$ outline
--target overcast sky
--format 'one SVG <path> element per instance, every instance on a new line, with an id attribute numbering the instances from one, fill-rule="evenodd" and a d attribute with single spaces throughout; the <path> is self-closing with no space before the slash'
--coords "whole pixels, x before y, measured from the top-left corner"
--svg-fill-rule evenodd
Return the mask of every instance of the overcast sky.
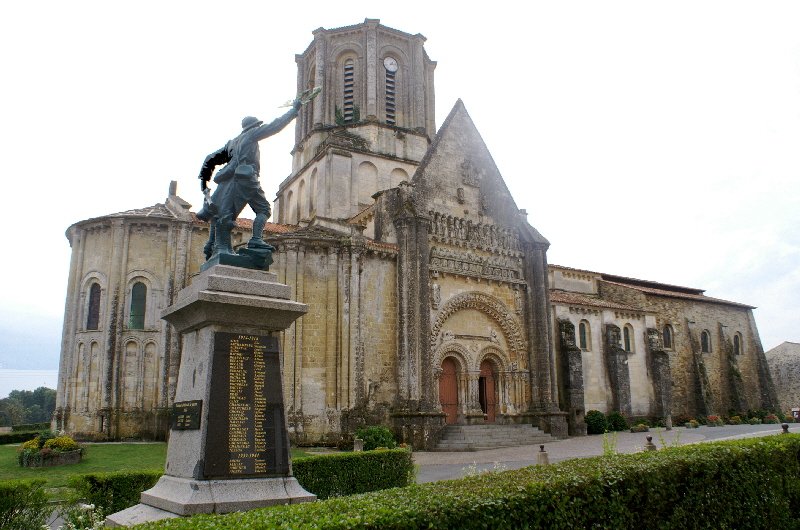
<path id="1" fill-rule="evenodd" d="M 0 262 L 0 368 L 57 368 L 70 250 L 63 231 L 79 220 L 163 202 L 170 180 L 178 180 L 178 194 L 195 205 L 202 203 L 196 176 L 204 156 L 238 133 L 241 117 L 252 114 L 269 121 L 281 113 L 280 104 L 294 96 L 296 83 L 295 55 L 308 47 L 315 27 L 333 28 L 379 17 L 382 24 L 427 37 L 426 51 L 435 62 L 437 125 L 441 124 L 458 97 L 463 99 L 520 208 L 528 209 L 530 222 L 551 241 L 550 263 L 706 289 L 706 295 L 753 304 L 765 350 L 787 340 L 800 341 L 800 229 L 800 2 L 431 2 L 273 2 L 83 1 L 6 2 L 0 21 L 0 143 L 3 155 L 3 250 Z M 290 170 L 293 126 L 262 144 L 262 183 L 270 199 Z"/>

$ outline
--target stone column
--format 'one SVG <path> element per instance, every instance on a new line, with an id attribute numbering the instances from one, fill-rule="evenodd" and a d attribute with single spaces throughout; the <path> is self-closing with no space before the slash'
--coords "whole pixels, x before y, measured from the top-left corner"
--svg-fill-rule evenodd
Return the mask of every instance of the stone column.
<path id="1" fill-rule="evenodd" d="M 663 339 L 660 332 L 653 328 L 647 328 L 648 346 L 651 357 L 651 371 L 653 375 L 653 383 L 655 403 L 654 402 L 653 412 L 656 416 L 663 417 L 668 420 L 667 425 L 671 425 L 672 381 L 669 355 L 665 350 L 663 346 Z"/>
<path id="2" fill-rule="evenodd" d="M 277 276 L 270 272 L 217 265 L 200 273 L 190 286 L 182 290 L 176 303 L 162 311 L 162 316 L 181 333 L 183 354 L 178 380 L 165 473 L 154 487 L 140 494 L 142 503 L 107 517 L 107 525 L 128 526 L 154 520 L 205 513 L 222 513 L 247 510 L 270 505 L 309 501 L 316 498 L 301 488 L 291 473 L 288 433 L 282 387 L 277 335 L 308 310 L 308 306 L 289 300 L 290 288 L 277 282 Z"/>
<path id="3" fill-rule="evenodd" d="M 573 436 L 587 435 L 587 427 L 584 420 L 585 412 L 582 355 L 581 349 L 576 345 L 575 336 L 575 325 L 567 319 L 558 319 L 560 335 L 561 360 L 564 371 L 564 385 L 566 393 L 566 402 L 568 413 L 568 422 L 569 434 Z"/>
<path id="4" fill-rule="evenodd" d="M 618 326 L 611 324 L 607 324 L 606 331 L 605 352 L 613 400 L 613 409 L 621 413 L 626 416 L 630 416 L 632 411 L 631 407 L 630 378 L 628 367 L 627 353 L 620 345 L 621 330 Z"/>

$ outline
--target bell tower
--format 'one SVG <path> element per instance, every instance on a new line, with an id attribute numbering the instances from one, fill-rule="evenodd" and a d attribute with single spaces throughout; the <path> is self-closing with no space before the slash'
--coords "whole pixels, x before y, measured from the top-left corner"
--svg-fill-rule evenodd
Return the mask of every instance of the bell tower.
<path id="1" fill-rule="evenodd" d="M 304 106 L 297 118 L 292 174 L 281 183 L 275 202 L 274 222 L 296 224 L 317 217 L 333 220 L 348 219 L 370 205 L 376 192 L 394 187 L 411 176 L 426 152 L 435 133 L 434 108 L 434 71 L 436 63 L 430 60 L 424 49 L 425 38 L 419 34 L 413 35 L 381 25 L 378 19 L 366 19 L 362 24 L 332 29 L 319 28 L 313 32 L 314 40 L 304 52 L 296 56 L 298 92 L 317 86 L 323 88 L 321 93 L 311 104 Z"/>

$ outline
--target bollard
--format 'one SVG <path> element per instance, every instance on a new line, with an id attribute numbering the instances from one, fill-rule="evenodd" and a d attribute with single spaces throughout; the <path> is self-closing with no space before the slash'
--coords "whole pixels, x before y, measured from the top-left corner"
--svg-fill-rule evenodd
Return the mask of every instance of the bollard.
<path id="1" fill-rule="evenodd" d="M 652 436 L 647 435 L 649 436 L 646 436 L 647 443 L 645 445 L 645 450 L 648 451 L 655 451 L 657 450 L 657 446 L 652 442 Z"/>
<path id="2" fill-rule="evenodd" d="M 355 438 L 354 437 L 353 446 L 353 451 L 355 452 L 359 452 L 363 451 L 364 443 L 363 439 Z"/>
<path id="3" fill-rule="evenodd" d="M 783 430 L 782 434 L 789 434 L 789 425 L 785 423 L 783 423 L 782 426 L 782 430 Z"/>
<path id="4" fill-rule="evenodd" d="M 540 465 L 549 465 L 549 458 L 548 453 L 544 450 L 545 445 L 540 445 L 540 452 L 538 453 L 537 462 Z"/>

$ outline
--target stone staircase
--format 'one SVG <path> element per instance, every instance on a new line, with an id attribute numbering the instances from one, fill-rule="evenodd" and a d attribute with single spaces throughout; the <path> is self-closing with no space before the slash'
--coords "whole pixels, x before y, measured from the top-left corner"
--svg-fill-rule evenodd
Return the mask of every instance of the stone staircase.
<path id="1" fill-rule="evenodd" d="M 481 425 L 447 425 L 435 451 L 474 451 L 517 446 L 542 444 L 552 442 L 557 439 L 529 424 L 512 424 L 508 425 L 488 424 Z"/>

